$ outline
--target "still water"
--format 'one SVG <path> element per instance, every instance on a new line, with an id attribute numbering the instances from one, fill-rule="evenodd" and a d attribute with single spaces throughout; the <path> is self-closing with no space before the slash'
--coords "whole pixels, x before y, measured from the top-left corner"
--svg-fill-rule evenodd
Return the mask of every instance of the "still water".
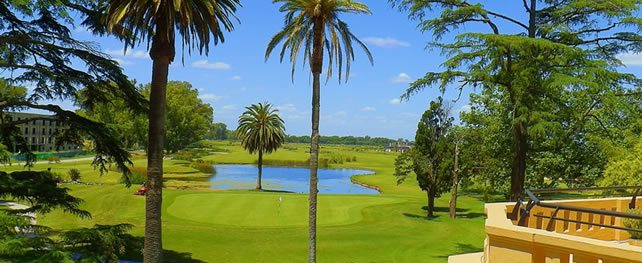
<path id="1" fill-rule="evenodd" d="M 281 167 L 273 167 L 263 166 L 262 187 L 266 190 L 274 190 L 301 193 L 308 193 L 309 189 L 309 168 Z M 318 173 L 319 181 L 318 185 L 319 193 L 332 194 L 377 194 L 378 192 L 372 189 L 355 184 L 350 181 L 350 177 L 354 175 L 373 174 L 372 171 L 352 169 L 318 169 Z M 258 170 L 257 166 L 251 165 L 215 165 L 216 173 L 210 179 L 212 189 L 255 189 Z"/>

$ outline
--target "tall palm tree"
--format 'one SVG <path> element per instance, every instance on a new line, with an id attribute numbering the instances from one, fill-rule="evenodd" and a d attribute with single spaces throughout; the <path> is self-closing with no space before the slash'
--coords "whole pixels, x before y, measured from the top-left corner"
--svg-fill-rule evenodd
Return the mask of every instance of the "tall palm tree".
<path id="1" fill-rule="evenodd" d="M 285 127 L 284 122 L 278 114 L 278 110 L 272 108 L 272 105 L 268 103 L 260 103 L 258 104 L 253 104 L 247 107 L 245 112 L 239 117 L 238 126 L 236 132 L 240 141 L 242 146 L 251 154 L 258 153 L 258 173 L 256 189 L 261 191 L 262 187 L 261 182 L 262 174 L 263 153 L 269 154 L 281 147 L 285 139 Z"/>
<path id="2" fill-rule="evenodd" d="M 273 0 L 273 3 L 281 3 L 280 11 L 285 13 L 285 24 L 281 31 L 276 34 L 267 45 L 266 55 L 266 61 L 274 49 L 281 43 L 280 61 L 282 62 L 288 52 L 290 61 L 292 65 L 292 76 L 293 78 L 298 55 L 303 47 L 304 63 L 310 59 L 310 69 L 313 77 L 312 112 L 312 126 L 310 156 L 309 224 L 309 262 L 316 262 L 316 228 L 317 186 L 318 180 L 317 176 L 319 145 L 320 80 L 324 61 L 324 47 L 327 52 L 327 79 L 331 77 L 334 65 L 338 69 L 339 81 L 341 81 L 345 63 L 345 79 L 348 80 L 351 63 L 354 59 L 353 42 L 363 49 L 371 63 L 373 63 L 372 55 L 368 49 L 349 29 L 348 25 L 338 17 L 341 13 L 364 14 L 372 13 L 365 4 L 350 0 Z"/>
<path id="3" fill-rule="evenodd" d="M 163 151 L 165 128 L 166 90 L 169 66 L 175 59 L 176 32 L 181 37 L 183 54 L 186 49 L 190 52 L 195 49 L 201 54 L 207 54 L 211 41 L 215 45 L 224 41 L 223 31 L 232 31 L 236 11 L 240 4 L 240 0 L 111 0 L 108 5 L 105 20 L 108 29 L 119 34 L 128 33 L 129 38 L 125 38 L 127 45 L 133 47 L 136 43 L 147 42 L 150 47 L 149 54 L 153 62 L 150 98 L 149 121 L 149 132 L 147 177 L 146 215 L 144 253 L 144 262 L 162 262 L 161 213 L 162 194 Z"/>

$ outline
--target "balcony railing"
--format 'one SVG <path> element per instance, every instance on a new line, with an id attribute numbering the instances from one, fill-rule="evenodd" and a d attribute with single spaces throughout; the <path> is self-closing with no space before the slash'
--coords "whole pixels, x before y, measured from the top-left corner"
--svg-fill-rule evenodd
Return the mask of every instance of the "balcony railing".
<path id="1" fill-rule="evenodd" d="M 484 243 L 484 253 L 450 258 L 450 262 L 522 263 L 642 263 L 642 245 L 630 239 L 628 231 L 635 231 L 622 225 L 625 218 L 642 220 L 642 216 L 626 212 L 630 209 L 642 207 L 642 201 L 637 197 L 642 187 L 632 187 L 589 188 L 528 190 L 523 198 L 518 203 L 492 203 L 485 206 L 487 217 L 485 228 L 487 237 Z M 551 200 L 551 193 L 562 192 L 568 194 L 572 192 L 581 192 L 580 197 L 586 197 L 589 192 L 603 193 L 604 191 L 611 192 L 615 191 L 626 192 L 627 197 L 566 200 Z"/>

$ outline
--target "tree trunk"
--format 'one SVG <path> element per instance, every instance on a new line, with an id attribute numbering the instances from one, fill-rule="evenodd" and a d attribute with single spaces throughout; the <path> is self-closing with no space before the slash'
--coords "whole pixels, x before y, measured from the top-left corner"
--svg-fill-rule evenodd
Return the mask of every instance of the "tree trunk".
<path id="1" fill-rule="evenodd" d="M 527 127 L 528 123 L 524 119 L 523 114 L 529 114 L 530 110 L 529 108 L 527 113 L 520 112 L 524 102 L 517 99 L 513 112 L 513 158 L 511 174 L 511 186 L 510 201 L 517 201 L 522 196 L 524 189 L 526 166 L 526 161 L 528 149 L 528 132 Z M 531 0 L 529 10 L 529 24 L 528 35 L 531 39 L 536 37 L 537 7 L 537 0 Z"/>
<path id="2" fill-rule="evenodd" d="M 457 199 L 458 195 L 458 190 L 459 172 L 459 167 L 458 163 L 459 159 L 459 144 L 455 142 L 455 148 L 453 174 L 452 178 L 451 197 L 449 205 L 449 214 L 452 219 L 456 218 Z"/>
<path id="3" fill-rule="evenodd" d="M 161 219 L 162 207 L 163 156 L 164 152 L 166 93 L 169 65 L 173 61 L 174 55 L 174 47 L 172 42 L 168 37 L 168 29 L 161 26 L 157 26 L 150 53 L 153 63 L 150 99 L 148 140 L 148 150 L 147 177 L 146 186 L 148 190 L 146 194 L 146 214 L 143 259 L 145 263 L 158 263 L 162 262 L 162 223 Z"/>
<path id="4" fill-rule="evenodd" d="M 314 27 L 313 52 L 311 60 L 311 69 L 313 76 L 312 112 L 312 128 L 310 154 L 310 178 L 309 201 L 309 232 L 308 263 L 316 263 L 316 244 L 317 198 L 318 188 L 317 190 L 318 179 L 317 175 L 318 163 L 319 143 L 320 139 L 319 130 L 320 100 L 320 76 L 322 72 L 323 60 L 324 24 L 323 18 L 315 18 Z"/>
<path id="5" fill-rule="evenodd" d="M 528 149 L 527 134 L 527 129 L 526 125 L 523 121 L 519 121 L 513 125 L 514 140 L 513 144 L 513 161 L 511 175 L 511 190 L 510 201 L 515 201 L 522 195 L 524 187 L 525 176 L 526 166 L 526 158 Z"/>
<path id="6" fill-rule="evenodd" d="M 259 151 L 258 156 L 258 173 L 256 189 L 258 190 L 262 190 L 262 170 L 263 156 L 263 152 L 261 151 Z"/>
<path id="7" fill-rule="evenodd" d="M 433 217 L 434 215 L 434 203 L 435 195 L 433 190 L 431 189 L 430 189 L 428 190 L 427 191 L 428 204 L 427 211 L 427 217 Z"/>

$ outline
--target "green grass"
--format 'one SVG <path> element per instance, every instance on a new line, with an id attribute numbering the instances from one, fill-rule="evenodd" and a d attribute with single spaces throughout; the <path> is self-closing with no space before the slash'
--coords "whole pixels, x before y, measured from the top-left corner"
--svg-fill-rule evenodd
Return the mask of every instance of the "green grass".
<path id="1" fill-rule="evenodd" d="M 398 187 L 392 174 L 395 154 L 371 151 L 345 146 L 322 146 L 321 156 L 339 152 L 358 157 L 357 161 L 331 166 L 367 169 L 375 171 L 375 175 L 355 176 L 360 182 L 380 187 L 384 193 L 379 195 L 320 195 L 319 204 L 318 249 L 319 262 L 446 262 L 448 255 L 482 250 L 483 237 L 483 203 L 477 199 L 465 196 L 459 199 L 459 219 L 453 220 L 447 217 L 448 199 L 444 198 L 437 199 L 438 217 L 425 218 L 425 193 L 417 188 L 415 180 L 409 180 Z M 207 189 L 206 175 L 189 167 L 189 163 L 180 161 L 165 161 L 166 180 L 163 208 L 163 235 L 165 248 L 174 252 L 167 253 L 169 262 L 185 262 L 187 257 L 207 262 L 304 262 L 307 256 L 307 195 L 299 194 L 247 191 L 214 191 Z M 134 225 L 133 234 L 142 236 L 144 223 L 144 197 L 133 195 L 135 188 L 126 188 L 118 183 L 118 174 L 112 173 L 101 176 L 89 166 L 89 162 L 79 163 L 39 164 L 33 169 L 45 169 L 50 166 L 54 172 L 66 173 L 66 169 L 75 168 L 81 170 L 83 181 L 100 185 L 68 185 L 73 194 L 85 200 L 83 207 L 92 213 L 93 218 L 89 220 L 76 218 L 57 211 L 37 217 L 40 223 L 58 229 L 67 229 L 100 224 L 130 223 Z M 228 153 L 214 153 L 202 159 L 218 163 L 254 163 L 256 156 L 247 155 L 238 145 L 231 145 L 226 142 L 215 142 L 216 148 L 225 149 Z M 280 160 L 304 160 L 308 158 L 306 145 L 293 145 L 290 150 L 282 149 L 266 158 Z M 136 166 L 145 166 L 144 156 L 134 160 Z M 284 199 L 279 209 L 278 203 L 279 195 Z M 1 169 L 22 169 L 18 167 L 6 167 Z"/>

